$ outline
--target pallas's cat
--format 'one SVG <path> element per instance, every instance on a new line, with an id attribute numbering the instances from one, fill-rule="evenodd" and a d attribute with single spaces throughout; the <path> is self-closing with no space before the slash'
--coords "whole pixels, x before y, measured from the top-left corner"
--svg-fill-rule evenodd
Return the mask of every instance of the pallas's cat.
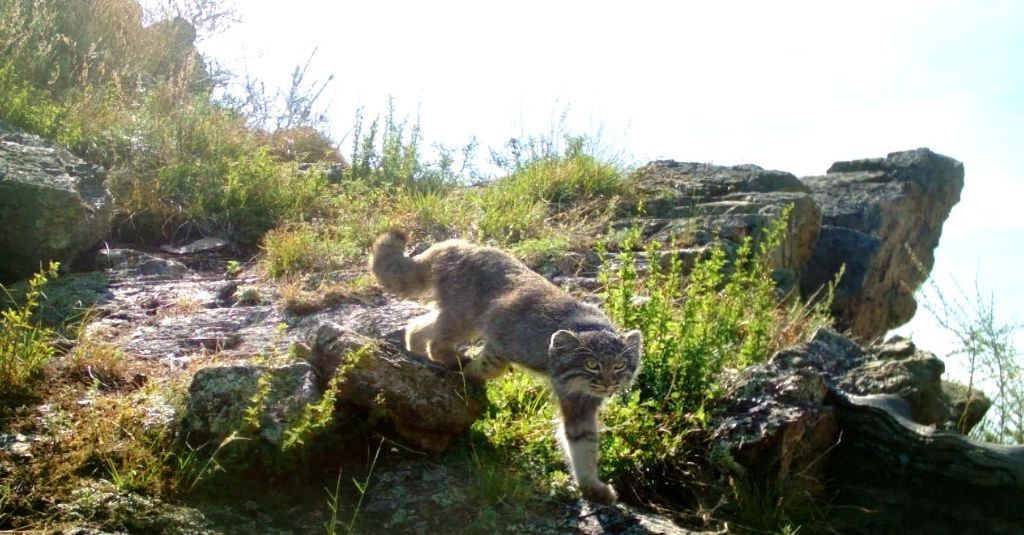
<path id="1" fill-rule="evenodd" d="M 406 233 L 394 230 L 379 237 L 374 244 L 369 262 L 371 271 L 384 289 L 403 297 L 418 298 L 432 303 L 433 311 L 411 321 L 406 330 L 407 349 L 454 368 L 461 364 L 458 345 L 482 341 L 482 349 L 463 369 L 468 377 L 484 381 L 506 373 L 511 362 L 547 377 L 561 407 L 561 424 L 558 433 L 576 480 L 585 497 L 609 504 L 618 498 L 613 488 L 597 478 L 598 436 L 597 410 L 605 398 L 630 385 L 640 366 L 642 336 L 638 330 L 619 334 L 607 316 L 594 306 L 578 301 L 507 253 L 495 248 L 474 245 L 460 240 L 443 241 L 412 257 L 405 255 Z"/>

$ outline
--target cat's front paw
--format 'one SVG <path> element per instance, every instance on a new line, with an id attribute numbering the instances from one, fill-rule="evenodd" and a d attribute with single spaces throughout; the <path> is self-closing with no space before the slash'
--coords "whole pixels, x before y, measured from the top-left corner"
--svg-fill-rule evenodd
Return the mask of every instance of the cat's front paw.
<path id="1" fill-rule="evenodd" d="M 612 505 L 617 501 L 618 497 L 616 492 L 610 484 L 598 483 L 597 484 L 581 488 L 583 495 L 586 499 L 607 505 Z"/>

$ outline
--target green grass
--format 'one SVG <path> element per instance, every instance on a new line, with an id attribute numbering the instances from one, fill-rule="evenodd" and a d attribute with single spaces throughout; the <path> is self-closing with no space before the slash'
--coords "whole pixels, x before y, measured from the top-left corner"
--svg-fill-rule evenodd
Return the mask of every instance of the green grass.
<path id="1" fill-rule="evenodd" d="M 388 115 L 380 132 L 377 120 L 365 131 L 360 125 L 354 130 L 363 136 L 352 154 L 353 164 L 338 187 L 328 190 L 330 206 L 321 210 L 316 224 L 292 224 L 271 232 L 263 237 L 264 263 L 272 277 L 297 276 L 361 264 L 372 241 L 379 234 L 396 225 L 407 229 L 415 241 L 430 243 L 453 237 L 505 247 L 531 264 L 538 265 L 574 248 L 587 248 L 615 212 L 616 198 L 630 191 L 625 169 L 585 152 L 582 138 L 577 138 L 564 153 L 544 154 L 522 159 L 509 174 L 485 184 L 469 188 L 456 186 L 462 176 L 454 173 L 450 161 L 427 163 L 411 160 L 420 153 L 417 125 L 407 131 L 405 122 Z"/>
<path id="2" fill-rule="evenodd" d="M 57 353 L 54 344 L 57 332 L 40 324 L 35 317 L 39 306 L 40 290 L 49 279 L 57 276 L 58 264 L 51 262 L 47 269 L 36 274 L 29 280 L 26 292 L 16 301 L 1 284 L 0 291 L 4 292 L 6 300 L 12 303 L 10 307 L 0 312 L 0 395 L 10 395 L 24 391 L 32 379 L 38 376 L 43 369 Z"/>

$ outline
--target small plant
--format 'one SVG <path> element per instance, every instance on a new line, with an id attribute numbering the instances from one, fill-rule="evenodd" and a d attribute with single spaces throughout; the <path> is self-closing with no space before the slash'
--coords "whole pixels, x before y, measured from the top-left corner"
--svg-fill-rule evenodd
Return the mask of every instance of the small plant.
<path id="1" fill-rule="evenodd" d="M 225 274 L 231 277 L 235 277 L 241 273 L 243 268 L 241 263 L 237 260 L 232 259 L 227 261 L 225 268 Z"/>
<path id="2" fill-rule="evenodd" d="M 262 247 L 263 251 L 262 264 L 268 275 L 274 278 L 299 275 L 306 273 L 326 271 L 341 264 L 342 255 L 333 244 L 330 237 L 321 235 L 316 228 L 308 224 L 298 224 L 273 230 L 264 237 Z"/>
<path id="3" fill-rule="evenodd" d="M 934 282 L 925 287 L 924 306 L 954 340 L 954 348 L 946 357 L 966 360 L 968 374 L 966 388 L 969 396 L 983 388 L 993 391 L 992 405 L 982 422 L 971 431 L 975 437 L 986 441 L 1007 444 L 1024 444 L 1024 355 L 1015 343 L 1024 324 L 1004 321 L 998 316 L 994 294 L 984 292 L 976 278 L 974 291 L 971 296 L 956 284 L 957 294 L 952 296 L 942 293 Z M 965 413 L 961 418 L 961 426 L 969 404 L 965 403 Z"/>
<path id="4" fill-rule="evenodd" d="M 325 532 L 329 535 L 338 535 L 338 516 L 340 511 L 339 500 L 341 493 L 341 485 L 342 469 L 339 470 L 333 493 L 329 489 L 325 489 L 329 498 L 327 502 L 328 508 L 331 511 L 330 518 L 325 524 Z"/>
<path id="5" fill-rule="evenodd" d="M 368 468 L 367 473 L 363 481 L 359 481 L 353 478 L 352 482 L 355 487 L 358 494 L 358 498 L 351 515 L 348 524 L 344 526 L 344 533 L 348 535 L 355 533 L 355 525 L 358 519 L 362 504 L 364 499 L 378 459 L 379 455 L 384 443 L 384 439 L 382 438 L 372 459 Z M 340 509 L 338 504 L 340 492 L 341 473 L 339 469 L 339 473 L 334 492 L 327 491 L 329 498 L 328 507 L 331 512 L 331 518 L 325 525 L 326 534 L 333 535 L 339 533 L 338 513 Z"/>
<path id="6" fill-rule="evenodd" d="M 0 284 L 0 290 L 4 291 L 7 300 L 12 303 L 12 307 L 0 312 L 0 393 L 9 394 L 21 391 L 27 384 L 30 379 L 37 375 L 56 353 L 53 343 L 55 332 L 39 324 L 34 317 L 39 307 L 40 289 L 49 279 L 57 276 L 58 266 L 57 262 L 51 262 L 48 268 L 33 275 L 29 280 L 27 290 L 18 305 L 12 295 Z"/>
<path id="7" fill-rule="evenodd" d="M 285 431 L 281 449 L 285 452 L 293 451 L 305 445 L 310 438 L 323 431 L 333 422 L 338 390 L 346 378 L 347 371 L 358 364 L 361 359 L 369 355 L 372 346 L 367 345 L 348 352 L 342 358 L 343 363 L 337 370 L 326 386 L 323 396 L 318 402 L 307 405 L 296 422 Z"/>

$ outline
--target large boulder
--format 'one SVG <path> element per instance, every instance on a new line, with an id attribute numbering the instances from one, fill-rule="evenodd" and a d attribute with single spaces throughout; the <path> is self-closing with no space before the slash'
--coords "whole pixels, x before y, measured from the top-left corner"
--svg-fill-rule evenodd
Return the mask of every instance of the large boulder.
<path id="1" fill-rule="evenodd" d="M 733 380 L 718 417 L 712 422 L 713 458 L 727 469 L 786 483 L 812 495 L 828 496 L 838 513 L 830 514 L 830 521 L 841 533 L 877 533 L 912 528 L 931 533 L 1014 533 L 1024 522 L 1024 512 L 1018 506 L 1024 499 L 1024 447 L 1006 447 L 973 441 L 962 434 L 979 419 L 988 401 L 976 393 L 965 402 L 952 396 L 941 380 L 942 363 L 930 353 L 919 351 L 907 340 L 897 339 L 867 349 L 829 329 L 820 330 L 809 342 L 778 352 L 769 363 L 742 370 Z"/>
<path id="2" fill-rule="evenodd" d="M 774 253 L 773 266 L 784 294 L 796 289 L 805 298 L 812 298 L 843 272 L 831 307 L 839 329 L 867 342 L 883 336 L 887 331 L 908 321 L 916 309 L 913 293 L 930 273 L 942 226 L 963 187 L 963 167 L 960 162 L 924 149 L 892 153 L 882 158 L 837 162 L 822 176 L 798 178 L 789 173 L 763 169 L 754 165 L 721 166 L 665 160 L 652 162 L 636 170 L 636 185 L 643 208 L 634 219 L 618 223 L 622 226 L 639 224 L 644 238 L 664 244 L 661 261 L 680 257 L 686 270 L 705 252 L 708 244 L 717 239 L 731 252 L 745 236 L 757 237 L 788 206 L 792 206 L 782 246 Z"/>
<path id="3" fill-rule="evenodd" d="M 49 141 L 17 130 L 0 121 L 0 242 L 0 284 L 22 279 L 39 270 L 41 264 L 53 260 L 66 262 L 100 241 L 108 232 L 113 209 L 112 198 L 104 186 L 105 174 L 102 168 L 88 163 Z"/>
<path id="4" fill-rule="evenodd" d="M 841 330 L 850 332 L 859 339 L 869 340 L 883 336 L 889 330 L 910 321 L 917 309 L 913 293 L 927 277 L 934 264 L 934 250 L 938 244 L 943 223 L 960 197 L 964 176 L 963 165 L 957 160 L 923 149 L 891 153 L 887 157 L 834 163 L 825 175 L 802 178 L 822 211 L 821 233 L 800 282 L 804 295 L 809 296 L 831 280 L 844 264 L 845 271 L 836 291 L 832 310 Z"/>

